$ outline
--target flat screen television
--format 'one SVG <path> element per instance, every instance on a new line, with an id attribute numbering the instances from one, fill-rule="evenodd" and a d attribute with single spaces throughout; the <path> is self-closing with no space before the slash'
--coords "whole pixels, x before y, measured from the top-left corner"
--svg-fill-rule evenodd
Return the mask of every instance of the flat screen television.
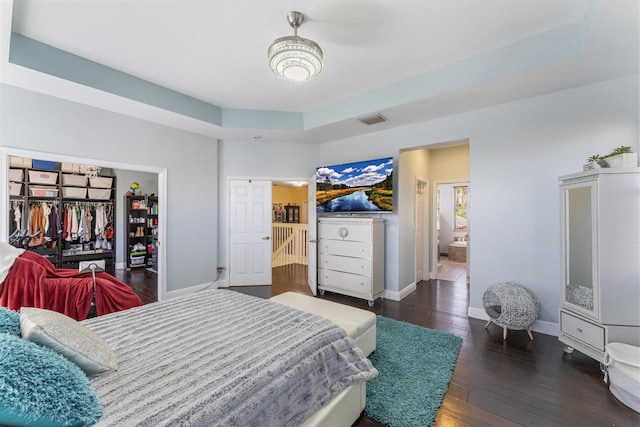
<path id="1" fill-rule="evenodd" d="M 393 211 L 393 157 L 386 157 L 377 159 L 326 166 L 316 168 L 316 209 L 318 213 L 360 213 L 364 212 L 379 213 Z"/>

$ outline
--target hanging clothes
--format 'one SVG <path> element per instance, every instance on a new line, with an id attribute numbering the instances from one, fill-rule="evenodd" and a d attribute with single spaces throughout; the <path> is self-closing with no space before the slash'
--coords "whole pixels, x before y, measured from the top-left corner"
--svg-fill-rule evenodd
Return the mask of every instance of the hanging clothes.
<path id="1" fill-rule="evenodd" d="M 63 240 L 67 240 L 68 232 L 68 206 L 64 206 L 66 207 L 63 210 L 63 216 L 62 225 L 61 236 Z"/>
<path id="2" fill-rule="evenodd" d="M 76 206 L 74 205 L 71 210 L 70 217 L 70 229 L 69 233 L 68 240 L 77 240 L 78 238 L 78 229 L 79 225 L 78 216 L 78 211 Z"/>
<path id="3" fill-rule="evenodd" d="M 88 241 L 92 241 L 93 239 L 92 232 L 92 224 L 93 218 L 92 209 L 96 208 L 92 206 L 88 206 L 86 209 L 85 216 L 85 223 L 84 234 L 87 242 Z"/>
<path id="4" fill-rule="evenodd" d="M 45 221 L 41 205 L 39 204 L 35 204 L 31 206 L 29 221 L 29 235 L 34 236 L 29 241 L 28 246 L 32 247 L 37 246 L 43 245 L 45 241 L 44 233 Z"/>
<path id="5" fill-rule="evenodd" d="M 77 231 L 78 240 L 82 243 L 86 242 L 86 236 L 85 232 L 87 227 L 86 224 L 86 209 L 83 205 L 79 210 L 78 221 L 78 233 Z"/>

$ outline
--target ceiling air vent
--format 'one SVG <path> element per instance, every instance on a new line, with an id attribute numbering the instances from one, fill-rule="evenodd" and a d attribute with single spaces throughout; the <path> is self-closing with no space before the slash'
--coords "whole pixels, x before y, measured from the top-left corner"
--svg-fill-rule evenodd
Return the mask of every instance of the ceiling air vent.
<path id="1" fill-rule="evenodd" d="M 388 120 L 382 115 L 378 113 L 373 115 L 359 118 L 358 120 L 366 125 L 371 125 L 384 122 Z"/>

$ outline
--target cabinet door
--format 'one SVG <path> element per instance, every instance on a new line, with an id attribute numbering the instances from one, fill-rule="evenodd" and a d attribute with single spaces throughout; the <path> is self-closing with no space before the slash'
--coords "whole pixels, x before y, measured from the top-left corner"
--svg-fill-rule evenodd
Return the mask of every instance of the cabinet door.
<path id="1" fill-rule="evenodd" d="M 562 294 L 563 304 L 571 306 L 571 308 L 597 320 L 599 319 L 598 288 L 597 235 L 597 188 L 595 180 L 574 184 L 561 186 L 562 202 Z"/>

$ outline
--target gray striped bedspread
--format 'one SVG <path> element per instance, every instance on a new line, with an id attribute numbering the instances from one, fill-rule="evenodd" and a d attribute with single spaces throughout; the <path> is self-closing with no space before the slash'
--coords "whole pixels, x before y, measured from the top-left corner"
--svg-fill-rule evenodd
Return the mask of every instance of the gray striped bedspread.
<path id="1" fill-rule="evenodd" d="M 119 369 L 91 379 L 103 405 L 103 415 L 97 426 L 297 426 L 348 386 L 374 378 L 378 372 L 341 328 L 320 317 L 234 291 L 214 289 L 102 316 L 81 322 L 104 338 L 119 358 Z"/>

